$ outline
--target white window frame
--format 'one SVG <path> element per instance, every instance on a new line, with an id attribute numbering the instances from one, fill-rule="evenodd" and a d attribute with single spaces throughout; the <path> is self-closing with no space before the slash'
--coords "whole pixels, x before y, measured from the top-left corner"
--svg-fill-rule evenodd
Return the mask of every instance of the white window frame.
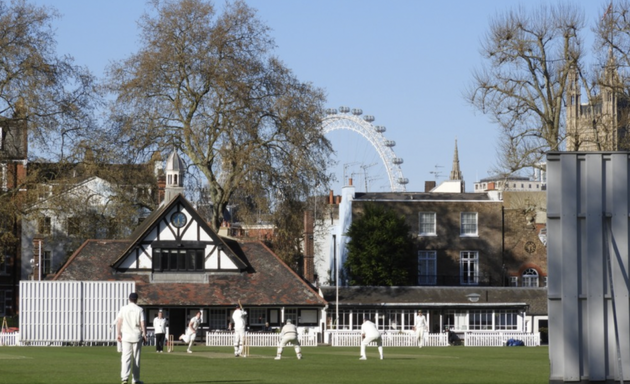
<path id="1" fill-rule="evenodd" d="M 460 237 L 478 237 L 478 216 L 477 212 L 460 212 Z"/>
<path id="2" fill-rule="evenodd" d="M 499 331 L 517 331 L 519 322 L 518 319 L 519 315 L 517 311 L 513 310 L 504 310 L 494 309 L 494 325 L 493 329 Z"/>
<path id="3" fill-rule="evenodd" d="M 479 255 L 478 251 L 460 251 L 460 285 L 479 285 Z"/>
<path id="4" fill-rule="evenodd" d="M 437 281 L 437 270 L 436 266 L 437 262 L 437 251 L 418 250 L 418 285 L 436 285 Z"/>
<path id="5" fill-rule="evenodd" d="M 538 287 L 539 285 L 539 274 L 537 270 L 533 268 L 527 268 L 524 272 L 523 270 L 522 279 L 522 286 L 525 287 Z"/>
<path id="6" fill-rule="evenodd" d="M 517 287 L 519 286 L 518 281 L 519 280 L 518 276 L 510 276 L 509 279 L 509 286 L 512 287 Z"/>
<path id="7" fill-rule="evenodd" d="M 419 221 L 419 225 L 418 232 L 419 236 L 437 236 L 436 227 L 436 212 L 419 212 L 418 217 Z"/>

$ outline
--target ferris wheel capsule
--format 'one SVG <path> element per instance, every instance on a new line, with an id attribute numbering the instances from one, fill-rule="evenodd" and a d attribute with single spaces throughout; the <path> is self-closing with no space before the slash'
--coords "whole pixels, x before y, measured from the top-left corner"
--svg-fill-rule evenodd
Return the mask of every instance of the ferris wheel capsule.
<path id="1" fill-rule="evenodd" d="M 386 127 L 384 126 L 382 126 L 378 125 L 380 126 L 376 126 L 373 128 L 377 131 L 376 132 L 380 133 L 384 133 L 386 131 Z"/>
<path id="2" fill-rule="evenodd" d="M 403 163 L 403 159 L 401 158 L 393 158 L 392 161 L 394 164 L 399 165 Z"/>
<path id="3" fill-rule="evenodd" d="M 409 182 L 408 178 L 399 178 L 398 181 L 399 184 L 405 185 L 409 183 Z"/>
<path id="4" fill-rule="evenodd" d="M 337 110 L 334 108 L 330 108 L 326 109 L 326 114 L 330 115 L 334 115 L 337 114 Z"/>
<path id="5" fill-rule="evenodd" d="M 353 110 L 352 108 L 352 114 L 356 115 L 357 116 L 361 115 L 363 113 L 362 109 L 358 108 L 354 108 Z"/>
<path id="6" fill-rule="evenodd" d="M 366 115 L 362 118 L 366 121 L 371 123 L 372 122 L 375 120 L 375 117 L 371 115 Z"/>
<path id="7" fill-rule="evenodd" d="M 340 108 L 339 106 L 339 112 L 342 113 L 346 113 L 350 112 L 350 108 L 345 106 L 341 106 Z"/>
<path id="8" fill-rule="evenodd" d="M 396 144 L 396 142 L 392 140 L 386 140 L 384 143 L 385 146 L 390 147 L 390 148 L 395 146 Z"/>

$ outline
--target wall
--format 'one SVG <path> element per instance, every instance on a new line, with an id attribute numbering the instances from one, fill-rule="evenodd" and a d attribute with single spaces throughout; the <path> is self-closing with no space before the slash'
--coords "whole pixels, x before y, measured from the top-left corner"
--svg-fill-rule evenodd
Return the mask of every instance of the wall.
<path id="1" fill-rule="evenodd" d="M 629 275 L 629 223 L 630 169 L 628 152 L 565 152 L 547 154 L 548 184 L 547 224 L 548 228 L 548 281 L 550 383 L 575 382 L 618 382 L 623 371 L 623 380 L 630 380 L 630 304 L 628 297 L 630 284 Z"/>
<path id="2" fill-rule="evenodd" d="M 479 251 L 479 285 L 502 286 L 502 270 L 501 237 L 502 229 L 501 202 L 486 200 L 442 200 L 438 201 L 426 200 L 373 200 L 364 201 L 357 199 L 353 205 L 353 217 L 362 213 L 364 203 L 374 203 L 404 215 L 413 235 L 416 239 L 416 250 L 437 250 L 437 285 L 444 286 L 460 286 L 460 251 Z M 464 237 L 460 235 L 461 231 L 460 226 L 462 212 L 477 212 L 478 236 L 470 237 Z M 436 236 L 419 236 L 419 212 L 436 212 Z"/>

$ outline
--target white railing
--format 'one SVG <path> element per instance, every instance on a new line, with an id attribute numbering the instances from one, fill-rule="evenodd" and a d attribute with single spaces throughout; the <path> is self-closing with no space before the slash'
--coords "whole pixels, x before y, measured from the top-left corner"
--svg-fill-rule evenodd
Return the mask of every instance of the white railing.
<path id="1" fill-rule="evenodd" d="M 0 332 L 0 346 L 15 346 L 19 345 L 19 332 L 15 332 L 9 333 L 2 332 L 1 334 Z"/>
<path id="2" fill-rule="evenodd" d="M 540 346 L 540 333 L 482 331 L 476 331 L 474 332 L 465 332 L 463 341 L 465 346 L 505 346 L 508 339 L 514 339 L 523 341 L 526 346 Z M 414 332 L 383 332 L 382 337 L 383 345 L 387 347 L 417 347 L 417 341 Z M 361 341 L 360 331 L 328 331 L 328 336 L 331 346 L 350 347 L 356 347 L 360 345 Z M 430 333 L 425 335 L 424 346 L 430 347 L 449 346 L 448 337 L 448 333 Z M 377 345 L 373 343 L 369 345 Z"/>
<path id="3" fill-rule="evenodd" d="M 276 347 L 280 339 L 280 334 L 275 332 L 246 332 L 246 344 L 253 347 Z M 233 346 L 233 340 L 234 334 L 231 332 L 206 332 L 206 346 Z M 299 338 L 301 346 L 317 346 L 318 333 L 311 333 L 307 334 L 300 334 Z"/>
<path id="4" fill-rule="evenodd" d="M 464 346 L 505 346 L 507 341 L 510 339 L 520 340 L 524 342 L 525 346 L 540 346 L 540 333 L 512 332 L 504 332 L 490 331 L 486 332 L 482 331 L 478 331 L 474 332 L 466 332 L 464 338 Z"/>
<path id="5" fill-rule="evenodd" d="M 382 338 L 383 346 L 388 347 L 415 347 L 418 345 L 415 333 L 409 332 L 382 332 Z M 361 340 L 361 335 L 360 331 L 330 331 L 330 339 L 331 346 L 344 347 L 355 347 L 360 346 Z M 448 346 L 448 335 L 444 333 L 430 333 L 425 335 L 424 346 Z M 369 345 L 376 345 L 376 343 L 372 343 Z"/>

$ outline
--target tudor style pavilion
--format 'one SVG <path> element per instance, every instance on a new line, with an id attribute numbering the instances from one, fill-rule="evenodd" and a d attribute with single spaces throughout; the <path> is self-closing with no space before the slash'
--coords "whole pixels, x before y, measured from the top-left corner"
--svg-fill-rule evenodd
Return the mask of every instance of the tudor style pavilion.
<path id="1" fill-rule="evenodd" d="M 301 327 L 319 327 L 326 301 L 306 282 L 278 258 L 273 252 L 260 242 L 242 242 L 218 236 L 185 198 L 179 193 L 183 188 L 183 167 L 176 153 L 169 157 L 166 168 L 167 181 L 165 202 L 146 219 L 127 240 L 88 240 L 80 247 L 54 277 L 53 281 L 133 281 L 140 298 L 138 303 L 146 309 L 149 325 L 159 309 L 163 309 L 167 314 L 172 334 L 183 333 L 188 319 L 198 310 L 202 311 L 202 330 L 224 330 L 236 303 L 240 300 L 249 313 L 249 328 L 255 329 L 269 322 L 271 326 L 279 326 L 288 318 Z"/>

